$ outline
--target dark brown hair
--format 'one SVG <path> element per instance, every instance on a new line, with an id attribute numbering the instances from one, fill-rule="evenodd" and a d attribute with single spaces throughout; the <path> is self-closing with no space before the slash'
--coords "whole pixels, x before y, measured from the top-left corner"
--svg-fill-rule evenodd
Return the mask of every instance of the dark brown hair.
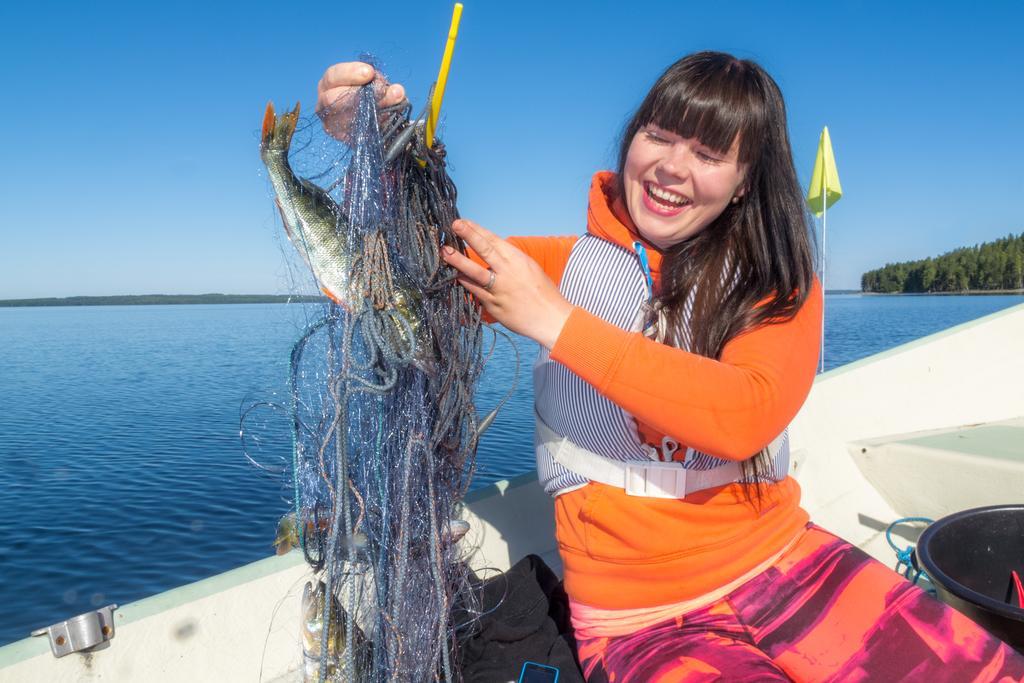
<path id="1" fill-rule="evenodd" d="M 664 307 L 669 330 L 681 329 L 685 302 L 693 292 L 689 351 L 717 360 L 727 342 L 748 329 L 792 319 L 808 297 L 814 278 L 815 252 L 804 199 L 796 176 L 787 130 L 784 101 L 777 83 L 756 63 L 719 52 L 701 52 L 687 56 L 670 66 L 653 86 L 624 130 L 619 156 L 619 193 L 624 198 L 623 169 L 633 136 L 650 123 L 725 154 L 739 135 L 739 162 L 747 166 L 742 200 L 729 204 L 713 222 L 697 234 L 664 250 L 658 304 Z M 769 466 L 765 449 L 743 462 L 744 478 L 760 481 Z M 760 499 L 760 486 L 755 487 L 756 496 Z"/>

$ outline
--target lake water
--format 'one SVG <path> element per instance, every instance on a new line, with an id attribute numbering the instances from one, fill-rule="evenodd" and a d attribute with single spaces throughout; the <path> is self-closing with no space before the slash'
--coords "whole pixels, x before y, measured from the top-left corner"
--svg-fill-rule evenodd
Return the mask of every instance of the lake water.
<path id="1" fill-rule="evenodd" d="M 276 521 L 288 508 L 288 482 L 256 469 L 243 457 L 239 437 L 240 410 L 249 401 L 278 400 L 285 392 L 290 348 L 310 313 L 309 306 L 269 305 L 0 308 L 0 510 L 0 644 L 26 637 L 30 630 L 112 602 L 123 604 L 266 557 L 271 551 Z M 1020 296 L 883 297 L 838 295 L 826 298 L 826 370 L 1024 301 Z M 475 487 L 532 470 L 532 399 L 529 376 L 537 345 L 520 338 L 520 388 L 480 443 Z M 480 385 L 478 403 L 482 414 L 497 402 L 515 374 L 513 355 L 504 343 L 498 347 Z M 256 451 L 263 463 L 289 458 L 290 444 L 286 425 L 271 414 L 266 438 Z"/>

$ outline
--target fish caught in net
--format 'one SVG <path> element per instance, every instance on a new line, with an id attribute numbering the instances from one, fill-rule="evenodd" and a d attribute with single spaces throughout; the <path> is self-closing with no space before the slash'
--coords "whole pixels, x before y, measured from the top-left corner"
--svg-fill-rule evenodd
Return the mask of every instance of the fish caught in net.
<path id="1" fill-rule="evenodd" d="M 480 421 L 472 402 L 482 369 L 485 332 L 478 309 L 439 255 L 444 245 L 466 252 L 450 226 L 457 217 L 455 187 L 446 171 L 444 146 L 426 144 L 422 117 L 412 118 L 409 102 L 386 109 L 377 108 L 372 84 L 358 90 L 346 150 L 329 170 L 307 180 L 293 172 L 290 147 L 299 117 L 298 109 L 278 115 L 267 105 L 260 150 L 288 238 L 331 303 L 304 330 L 292 350 L 289 401 L 292 426 L 294 507 L 278 527 L 278 548 L 300 547 L 315 574 L 302 596 L 303 650 L 306 680 L 381 681 L 457 681 L 456 632 L 466 624 L 453 623 L 453 605 L 461 620 L 473 602 L 468 573 L 457 543 L 469 527 L 456 516 L 472 475 L 478 437 L 495 413 Z"/>

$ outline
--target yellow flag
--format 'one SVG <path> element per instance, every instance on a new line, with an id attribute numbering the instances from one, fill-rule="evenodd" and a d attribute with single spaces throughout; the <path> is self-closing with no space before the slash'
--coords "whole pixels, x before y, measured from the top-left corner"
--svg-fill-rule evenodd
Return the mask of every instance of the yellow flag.
<path id="1" fill-rule="evenodd" d="M 810 185 L 807 196 L 808 205 L 817 216 L 821 216 L 824 210 L 831 206 L 842 197 L 842 192 L 839 178 L 831 143 L 827 127 L 823 127 Z"/>

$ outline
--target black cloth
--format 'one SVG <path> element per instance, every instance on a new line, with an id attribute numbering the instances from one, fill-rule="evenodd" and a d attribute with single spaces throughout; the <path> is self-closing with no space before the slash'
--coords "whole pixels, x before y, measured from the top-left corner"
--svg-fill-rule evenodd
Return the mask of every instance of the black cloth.
<path id="1" fill-rule="evenodd" d="M 474 620 L 465 610 L 457 610 L 456 623 L 469 619 L 471 624 L 465 627 L 467 633 L 460 638 L 458 652 L 462 676 L 467 683 L 502 683 L 518 681 L 524 662 L 529 661 L 559 668 L 559 683 L 583 683 L 584 679 L 578 661 L 570 616 L 568 599 L 561 582 L 551 569 L 537 555 L 527 555 L 503 574 L 475 584 L 476 602 L 485 613 Z"/>

